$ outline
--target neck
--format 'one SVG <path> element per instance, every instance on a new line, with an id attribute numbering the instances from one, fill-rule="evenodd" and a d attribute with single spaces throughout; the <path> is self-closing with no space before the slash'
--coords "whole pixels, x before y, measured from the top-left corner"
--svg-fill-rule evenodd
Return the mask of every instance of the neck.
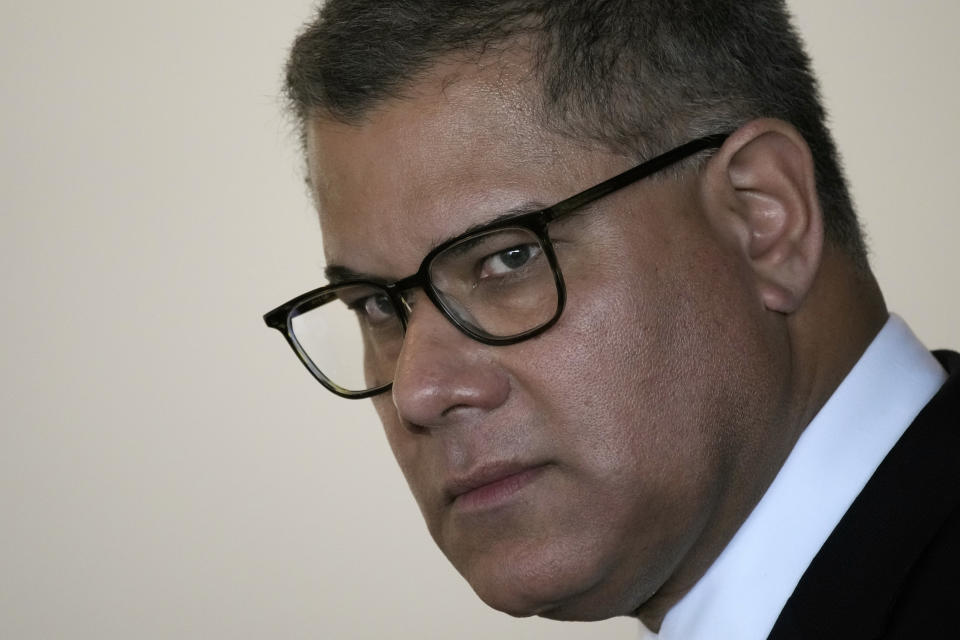
<path id="1" fill-rule="evenodd" d="M 825 251 L 821 272 L 802 309 L 789 320 L 801 389 L 807 390 L 798 403 L 800 424 L 804 426 L 812 420 L 856 363 L 887 321 L 888 311 L 875 278 L 868 268 L 856 266 L 845 254 L 828 247 Z"/>

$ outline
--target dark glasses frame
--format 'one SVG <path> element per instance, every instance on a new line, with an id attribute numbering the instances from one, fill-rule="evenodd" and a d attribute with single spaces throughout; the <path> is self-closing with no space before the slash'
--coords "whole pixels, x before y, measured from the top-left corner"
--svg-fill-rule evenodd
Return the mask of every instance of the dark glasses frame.
<path id="1" fill-rule="evenodd" d="M 325 388 L 342 397 L 360 399 L 383 393 L 391 388 L 393 382 L 363 391 L 352 391 L 339 386 L 323 374 L 306 354 L 295 337 L 291 322 L 296 316 L 335 300 L 337 290 L 351 286 L 366 286 L 384 291 L 398 313 L 402 328 L 406 332 L 409 309 L 402 293 L 420 287 L 445 318 L 466 335 L 484 344 L 499 346 L 514 344 L 536 336 L 553 326 L 562 314 L 566 300 L 566 291 L 561 271 L 548 234 L 548 224 L 580 208 L 694 155 L 702 151 L 720 148 L 730 134 L 720 133 L 696 139 L 657 156 L 547 208 L 504 218 L 449 239 L 432 249 L 423 259 L 416 273 L 391 283 L 362 279 L 350 279 L 315 289 L 298 296 L 263 315 L 266 325 L 281 332 L 302 363 Z M 552 269 L 557 289 L 557 309 L 551 318 L 537 327 L 509 337 L 499 338 L 477 332 L 459 318 L 455 310 L 449 308 L 430 280 L 429 269 L 434 259 L 452 246 L 473 238 L 507 228 L 520 228 L 530 230 L 536 235 Z"/>

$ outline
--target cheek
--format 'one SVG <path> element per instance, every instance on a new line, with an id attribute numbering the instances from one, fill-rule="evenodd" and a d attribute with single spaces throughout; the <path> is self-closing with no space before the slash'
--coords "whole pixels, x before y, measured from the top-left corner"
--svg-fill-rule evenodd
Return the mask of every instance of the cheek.
<path id="1" fill-rule="evenodd" d="M 610 251 L 612 261 L 591 265 L 591 270 L 570 270 L 567 308 L 557 326 L 532 347 L 525 360 L 539 364 L 530 376 L 540 381 L 528 386 L 536 405 L 549 413 L 549 423 L 565 427 L 551 429 L 576 466 L 587 468 L 620 490 L 633 491 L 643 485 L 645 495 L 686 496 L 701 503 L 717 490 L 708 478 L 721 476 L 730 448 L 725 444 L 738 416 L 735 384 L 725 384 L 715 362 L 724 346 L 737 341 L 742 332 L 733 322 L 724 322 L 723 308 L 732 303 L 716 290 L 716 277 L 670 265 L 661 267 Z M 689 261 L 699 265 L 718 264 L 717 256 Z M 622 273 L 642 274 L 625 283 Z M 549 354 L 549 365 L 544 364 L 545 354 Z M 748 350 L 740 345 L 734 351 Z"/>
<path id="2" fill-rule="evenodd" d="M 439 466 L 440 459 L 429 454 L 434 453 L 427 450 L 429 438 L 407 428 L 401 421 L 390 395 L 386 394 L 372 399 L 383 426 L 386 438 L 397 463 L 417 504 L 431 537 L 440 545 L 441 525 L 441 515 L 438 509 L 438 501 L 442 499 L 438 494 L 436 483 L 430 481 L 443 476 Z"/>
<path id="3" fill-rule="evenodd" d="M 540 364 L 529 377 L 538 376 L 539 382 L 525 386 L 535 405 L 545 411 L 551 434 L 574 468 L 584 468 L 617 491 L 636 492 L 639 486 L 647 496 L 712 492 L 710 488 L 695 486 L 694 479 L 706 476 L 718 466 L 715 429 L 725 422 L 717 389 L 710 377 L 702 346 L 709 338 L 686 330 L 678 317 L 688 313 L 682 295 L 661 293 L 653 286 L 644 287 L 645 299 L 636 288 L 626 287 L 615 278 L 606 283 L 594 278 L 591 293 L 581 294 L 576 286 L 571 287 L 570 304 L 555 333 L 542 341 L 544 348 L 528 354 L 527 361 Z M 544 365 L 544 354 L 549 354 L 549 365 Z"/>
<path id="4" fill-rule="evenodd" d="M 414 434 L 404 427 L 401 422 L 391 397 L 389 393 L 373 398 L 374 405 L 384 429 L 386 438 L 396 460 L 412 492 L 418 503 L 423 508 L 418 482 L 413 472 L 417 467 L 416 461 L 417 455 L 417 439 Z"/>

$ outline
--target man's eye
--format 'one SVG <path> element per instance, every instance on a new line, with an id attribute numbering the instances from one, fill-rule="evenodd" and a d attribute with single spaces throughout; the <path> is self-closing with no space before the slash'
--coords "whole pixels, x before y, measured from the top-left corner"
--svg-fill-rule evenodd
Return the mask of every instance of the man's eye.
<path id="1" fill-rule="evenodd" d="M 383 294 L 375 294 L 356 300 L 348 306 L 369 323 L 374 325 L 390 321 L 395 317 L 395 311 L 392 303 L 387 295 Z"/>
<path id="2" fill-rule="evenodd" d="M 512 247 L 490 255 L 483 260 L 480 266 L 479 279 L 494 277 L 512 274 L 525 267 L 543 252 L 537 243 L 529 243 Z"/>

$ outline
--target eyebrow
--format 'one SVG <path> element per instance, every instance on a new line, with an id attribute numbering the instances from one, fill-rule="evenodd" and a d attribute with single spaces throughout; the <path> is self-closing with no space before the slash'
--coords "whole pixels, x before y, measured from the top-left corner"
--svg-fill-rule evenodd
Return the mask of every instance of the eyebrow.
<path id="1" fill-rule="evenodd" d="M 472 225 L 452 236 L 433 240 L 424 255 L 425 256 L 438 246 L 451 239 L 479 231 L 486 227 L 514 217 L 542 210 L 550 206 L 537 201 L 528 201 L 505 211 L 491 218 Z M 324 268 L 325 277 L 330 284 L 336 284 L 351 280 L 365 280 L 377 282 L 389 282 L 387 278 L 372 273 L 359 271 L 341 264 L 330 264 Z"/>
<path id="2" fill-rule="evenodd" d="M 549 206 L 538 201 L 528 201 L 521 204 L 491 218 L 472 225 L 454 236 L 438 240 L 433 243 L 430 250 L 452 238 L 470 234 L 507 219 L 531 213 L 545 209 Z"/>
<path id="3" fill-rule="evenodd" d="M 361 280 L 384 281 L 384 279 L 373 274 L 357 271 L 342 265 L 334 264 L 325 267 L 324 272 L 327 281 L 331 284 L 337 284 L 344 281 L 351 280 Z"/>

